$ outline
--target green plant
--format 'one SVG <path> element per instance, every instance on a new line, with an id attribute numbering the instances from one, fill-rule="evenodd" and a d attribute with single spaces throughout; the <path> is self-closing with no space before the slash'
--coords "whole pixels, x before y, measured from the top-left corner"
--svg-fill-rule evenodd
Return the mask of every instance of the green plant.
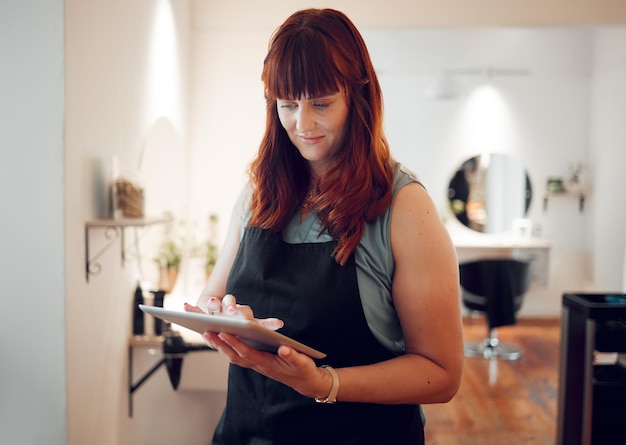
<path id="1" fill-rule="evenodd" d="M 205 266 L 206 271 L 209 272 L 213 269 L 217 261 L 218 254 L 218 250 L 216 245 L 209 241 L 206 246 L 206 253 L 205 257 L 206 261 Z"/>
<path id="2" fill-rule="evenodd" d="M 159 248 L 158 252 L 154 258 L 154 261 L 159 269 L 165 269 L 169 270 L 174 269 L 178 270 L 182 261 L 184 240 L 180 235 L 182 224 L 180 221 L 176 221 L 174 217 L 170 213 L 171 221 L 166 225 L 165 230 L 164 239 Z"/>
<path id="3" fill-rule="evenodd" d="M 163 242 L 157 255 L 154 260 L 161 269 L 178 269 L 180 266 L 182 255 L 182 247 L 174 239 L 168 238 Z"/>
<path id="4" fill-rule="evenodd" d="M 206 262 L 205 265 L 205 269 L 207 272 L 211 272 L 215 265 L 218 257 L 218 248 L 215 241 L 217 234 L 217 227 L 219 220 L 218 216 L 215 214 L 209 214 L 209 225 L 208 238 L 204 246 L 205 251 L 204 253 Z"/>

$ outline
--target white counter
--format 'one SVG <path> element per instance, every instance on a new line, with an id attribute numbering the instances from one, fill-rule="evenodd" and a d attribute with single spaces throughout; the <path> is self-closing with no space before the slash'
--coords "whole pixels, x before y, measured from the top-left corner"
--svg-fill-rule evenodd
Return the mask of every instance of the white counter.
<path id="1" fill-rule="evenodd" d="M 480 259 L 495 258 L 512 258 L 532 261 L 533 282 L 543 286 L 548 286 L 549 258 L 551 244 L 549 240 L 531 237 L 527 238 L 514 237 L 510 234 L 484 234 L 471 231 L 463 227 L 458 227 L 449 224 L 448 229 L 456 249 L 459 263 Z"/>

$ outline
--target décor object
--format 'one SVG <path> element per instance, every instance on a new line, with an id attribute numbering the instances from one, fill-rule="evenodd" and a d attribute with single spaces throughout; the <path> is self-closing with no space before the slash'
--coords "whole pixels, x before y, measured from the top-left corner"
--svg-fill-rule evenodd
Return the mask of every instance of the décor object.
<path id="1" fill-rule="evenodd" d="M 548 202 L 549 199 L 555 197 L 564 197 L 577 198 L 579 203 L 579 212 L 582 213 L 584 209 L 587 192 L 587 187 L 584 183 L 583 178 L 583 173 L 585 169 L 584 163 L 580 162 L 571 162 L 569 166 L 569 176 L 565 179 L 558 177 L 549 177 L 547 181 L 546 188 L 544 193 L 543 210 L 547 212 Z"/>
<path id="2" fill-rule="evenodd" d="M 153 305 L 156 307 L 163 307 L 164 303 L 165 291 L 163 290 L 151 290 L 150 292 L 154 297 L 154 301 Z M 161 319 L 153 318 L 154 322 L 154 335 L 158 336 L 162 335 L 163 331 L 163 322 Z"/>
<path id="3" fill-rule="evenodd" d="M 582 189 L 583 183 L 582 177 L 584 169 L 584 163 L 580 162 L 571 162 L 569 166 L 569 176 L 567 180 L 567 185 L 569 190 L 575 191 L 579 191 Z"/>
<path id="4" fill-rule="evenodd" d="M 132 327 L 133 335 L 143 335 L 145 331 L 144 314 L 138 306 L 144 304 L 143 291 L 139 282 L 138 282 L 135 289 L 133 303 L 133 316 Z"/>
<path id="5" fill-rule="evenodd" d="M 219 220 L 217 214 L 213 214 L 209 215 L 209 226 L 208 237 L 206 241 L 204 246 L 205 252 L 204 251 L 205 259 L 205 268 L 206 278 L 208 279 L 217 261 L 218 255 L 218 248 L 216 243 L 217 231 L 217 227 Z"/>
<path id="6" fill-rule="evenodd" d="M 168 236 L 163 242 L 157 255 L 154 260 L 159 269 L 159 282 L 158 289 L 164 291 L 168 294 L 172 292 L 178 276 L 182 258 L 182 247 L 181 243 L 171 236 Z"/>
<path id="7" fill-rule="evenodd" d="M 547 185 L 547 190 L 552 193 L 560 193 L 565 192 L 565 189 L 564 184 L 562 178 L 558 177 L 550 177 L 552 178 L 548 178 Z"/>
<path id="8" fill-rule="evenodd" d="M 114 196 L 115 210 L 120 210 L 123 216 L 129 218 L 139 218 L 144 216 L 144 200 L 143 189 L 129 181 L 120 177 L 114 184 Z"/>
<path id="9" fill-rule="evenodd" d="M 144 192 L 141 186 L 126 179 L 120 175 L 119 157 L 113 156 L 111 160 L 111 180 L 110 185 L 111 195 L 112 218 L 116 220 L 124 218 L 142 218 L 144 215 Z"/>
<path id="10" fill-rule="evenodd" d="M 532 189 L 529 176 L 524 166 L 520 160 L 507 155 L 496 153 L 484 153 L 465 160 L 456 169 L 448 185 L 448 201 L 451 212 L 462 225 L 477 232 L 493 234 L 499 234 L 512 230 L 513 223 L 516 219 L 525 217 L 529 209 L 532 198 Z"/>

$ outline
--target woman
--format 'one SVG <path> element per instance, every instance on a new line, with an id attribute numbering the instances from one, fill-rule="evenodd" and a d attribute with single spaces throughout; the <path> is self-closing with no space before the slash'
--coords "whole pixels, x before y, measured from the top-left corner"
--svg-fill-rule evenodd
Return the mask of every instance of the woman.
<path id="1" fill-rule="evenodd" d="M 267 103 L 267 126 L 258 154 L 251 167 L 249 184 L 236 205 L 229 232 L 217 264 L 196 306 L 186 305 L 186 310 L 250 318 L 326 353 L 328 357 L 317 361 L 284 345 L 275 354 L 253 349 L 230 334 L 205 332 L 205 340 L 231 361 L 226 407 L 214 436 L 214 444 L 299 444 L 324 442 L 342 444 L 423 444 L 423 423 L 420 404 L 448 402 L 458 389 L 462 367 L 462 329 L 459 303 L 458 268 L 454 250 L 429 195 L 413 176 L 392 159 L 382 128 L 382 93 L 367 50 L 360 33 L 344 14 L 330 9 L 297 11 L 273 34 L 262 73 Z"/>

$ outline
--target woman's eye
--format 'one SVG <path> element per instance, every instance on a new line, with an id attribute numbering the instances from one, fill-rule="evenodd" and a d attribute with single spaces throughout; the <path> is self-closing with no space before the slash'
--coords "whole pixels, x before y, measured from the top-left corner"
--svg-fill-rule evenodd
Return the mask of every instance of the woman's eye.
<path id="1" fill-rule="evenodd" d="M 314 107 L 318 109 L 323 110 L 327 108 L 328 108 L 329 104 L 327 103 L 316 103 L 315 102 Z"/>
<path id="2" fill-rule="evenodd" d="M 292 110 L 296 108 L 297 106 L 296 104 L 288 103 L 282 103 L 284 104 L 280 104 L 280 108 L 288 110 Z"/>

